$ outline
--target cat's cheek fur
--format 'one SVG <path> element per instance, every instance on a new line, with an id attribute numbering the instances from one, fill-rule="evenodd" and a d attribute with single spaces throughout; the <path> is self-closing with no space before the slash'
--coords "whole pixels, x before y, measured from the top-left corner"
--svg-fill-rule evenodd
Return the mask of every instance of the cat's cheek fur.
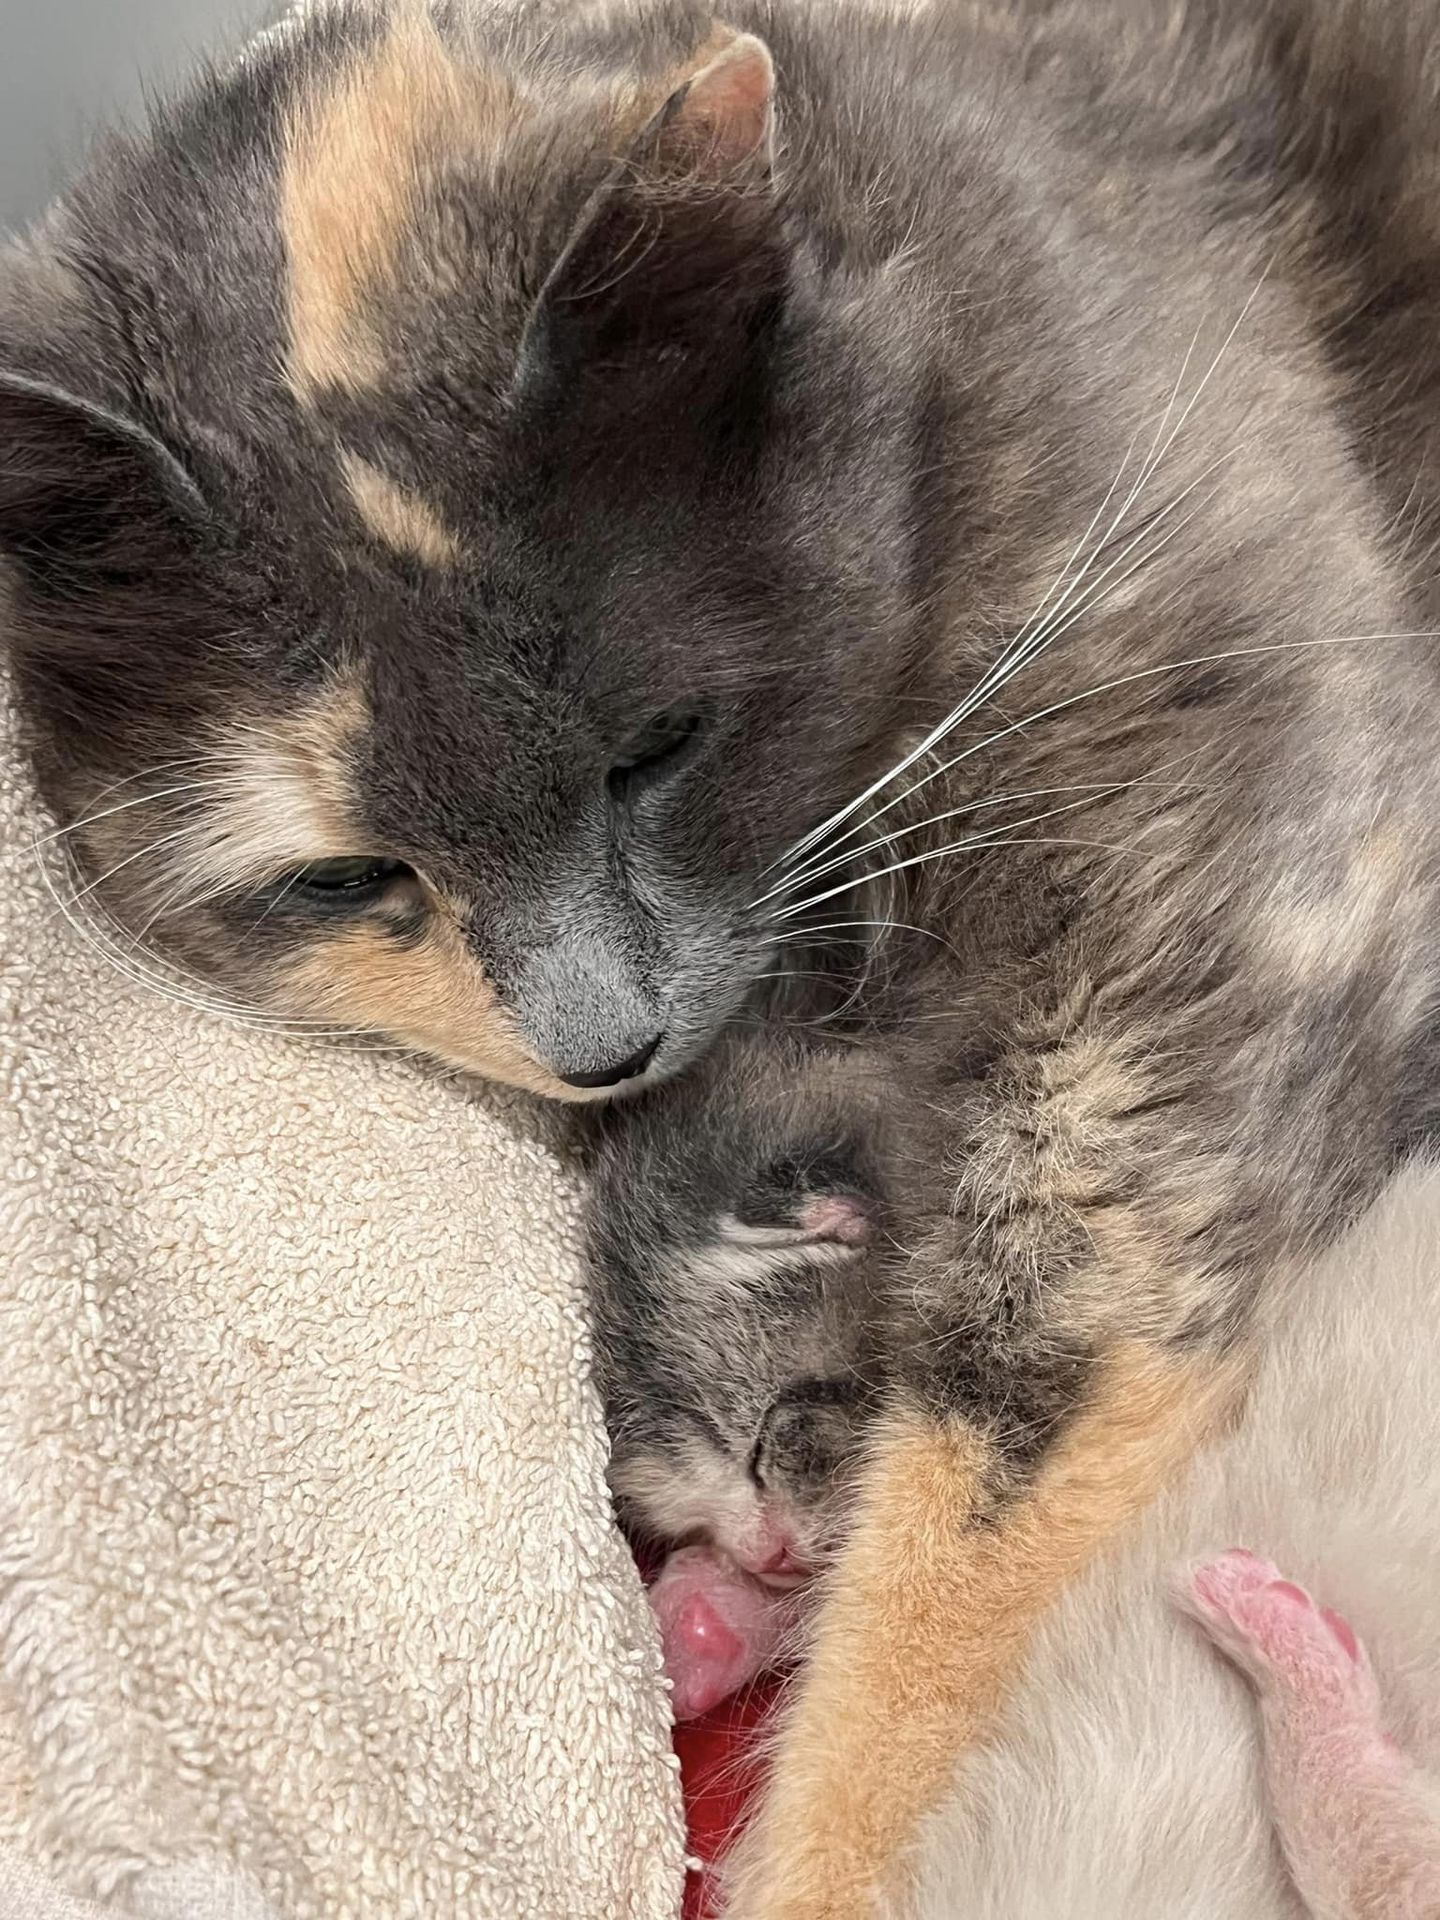
<path id="1" fill-rule="evenodd" d="M 273 972 L 270 999 L 303 1018 L 361 1028 L 392 1037 L 455 1068 L 554 1098 L 577 1102 L 606 1098 L 606 1090 L 581 1090 L 559 1081 L 536 1062 L 517 1038 L 514 1024 L 452 920 L 432 910 L 415 937 L 403 937 L 382 923 L 357 925 L 309 939 Z"/>

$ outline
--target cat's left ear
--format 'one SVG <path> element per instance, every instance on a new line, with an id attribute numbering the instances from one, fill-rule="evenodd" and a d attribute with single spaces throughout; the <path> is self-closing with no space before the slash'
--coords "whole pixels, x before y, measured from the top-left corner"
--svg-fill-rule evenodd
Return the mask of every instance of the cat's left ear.
<path id="1" fill-rule="evenodd" d="M 32 594 L 50 601 L 81 600 L 91 605 L 99 593 L 134 580 L 185 550 L 209 517 L 200 491 L 174 454 L 139 422 L 52 383 L 0 367 L 0 551 L 17 569 Z"/>
<path id="2" fill-rule="evenodd" d="M 142 423 L 48 381 L 0 368 L 0 554 L 15 590 L 3 642 L 47 712 L 113 725 L 121 711 L 155 710 L 175 688 L 173 646 L 199 647 L 207 610 L 206 569 L 199 563 L 214 525 L 197 486 L 175 455 Z"/>
<path id="3" fill-rule="evenodd" d="M 636 353 L 674 357 L 692 349 L 717 362 L 728 338 L 743 338 L 778 300 L 787 279 L 788 263 L 774 181 L 774 69 L 767 46 L 752 33 L 714 34 L 698 65 L 678 81 L 635 139 L 623 160 L 589 200 L 537 299 L 522 342 L 520 385 L 607 369 Z"/>

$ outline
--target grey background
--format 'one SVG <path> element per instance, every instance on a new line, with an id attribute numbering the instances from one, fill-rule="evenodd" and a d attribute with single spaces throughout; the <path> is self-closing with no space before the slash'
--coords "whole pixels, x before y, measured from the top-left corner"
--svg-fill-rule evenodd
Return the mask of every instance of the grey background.
<path id="1" fill-rule="evenodd" d="M 162 86 L 183 73 L 198 52 L 236 45 L 249 24 L 278 10 L 263 0 L 0 0 L 0 230 L 29 220 L 64 183 L 95 129 L 116 117 L 137 113 L 146 87 Z"/>

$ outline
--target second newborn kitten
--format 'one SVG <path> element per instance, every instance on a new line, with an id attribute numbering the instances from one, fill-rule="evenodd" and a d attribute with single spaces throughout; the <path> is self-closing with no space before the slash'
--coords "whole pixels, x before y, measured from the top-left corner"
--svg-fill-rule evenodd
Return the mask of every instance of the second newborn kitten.
<path id="1" fill-rule="evenodd" d="M 839 1543 L 851 1481 L 883 1375 L 882 1317 L 872 1249 L 885 1235 L 886 1077 L 875 1055 L 863 1049 L 822 1049 L 769 1037 L 762 1048 L 738 1039 L 717 1053 L 705 1076 L 628 1113 L 622 1134 L 603 1126 L 590 1247 L 596 1368 L 612 1442 L 610 1477 L 620 1516 L 634 1537 L 673 1550 L 652 1590 L 679 1719 L 704 1711 L 782 1655 L 801 1614 L 800 1589 Z M 686 1125 L 671 1110 L 683 1098 Z"/>

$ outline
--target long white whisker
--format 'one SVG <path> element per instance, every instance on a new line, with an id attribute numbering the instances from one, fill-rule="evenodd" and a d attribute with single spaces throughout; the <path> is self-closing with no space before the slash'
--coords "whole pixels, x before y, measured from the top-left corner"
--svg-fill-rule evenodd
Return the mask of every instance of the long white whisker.
<path id="1" fill-rule="evenodd" d="M 1087 613 L 1126 584 L 1133 575 L 1149 564 L 1193 519 L 1200 508 L 1189 513 L 1107 587 L 1110 576 L 1140 542 L 1148 538 L 1176 506 L 1180 505 L 1229 454 L 1216 461 L 1125 544 L 1117 558 L 1098 576 L 1080 604 L 1073 609 L 1063 623 L 1044 637 L 1043 646 L 1048 647 Z M 923 777 L 872 811 L 865 823 L 851 829 L 821 851 L 828 853 L 909 799 L 958 762 L 953 760 L 939 764 Z M 824 869 L 811 860 L 789 875 L 760 899 L 793 889 Z M 1005 685 L 1003 680 L 992 691 L 999 692 Z M 1007 678 L 1019 670 L 1018 664 Z"/>
<path id="2" fill-rule="evenodd" d="M 909 754 L 858 798 L 803 837 L 765 871 L 802 859 L 820 842 L 826 840 L 862 806 L 927 753 L 985 699 L 993 698 L 992 678 L 1001 686 L 1032 656 L 1044 634 L 1036 629 L 1037 612 L 976 689 Z M 1268 263 L 1169 434 L 1164 433 L 1199 337 L 1199 328 L 1190 342 L 1150 450 L 1118 514 L 1047 621 L 1048 628 L 1063 615 L 1070 598 L 1083 585 L 1091 565 L 1121 524 L 1140 492 L 1181 433 L 1244 322 L 1270 271 Z M 1133 437 L 1120 470 L 1080 544 L 1082 548 L 1124 473 L 1134 442 Z M 1062 570 L 1061 581 L 1074 564 L 1074 555 Z M 1041 608 L 1054 596 L 1053 586 Z"/>
<path id="3" fill-rule="evenodd" d="M 772 933 L 771 938 L 776 945 L 813 939 L 818 936 L 841 932 L 853 927 L 884 932 L 908 932 L 931 940 L 945 947 L 952 953 L 956 952 L 953 943 L 934 929 L 886 918 L 877 920 L 867 919 L 850 919 L 826 922 L 814 927 L 795 927 Z M 857 940 L 837 942 L 846 945 L 873 944 L 870 940 L 863 941 Z"/>
<path id="4" fill-rule="evenodd" d="M 192 834 L 194 830 L 193 821 L 157 840 L 148 843 L 84 885 L 73 896 L 77 902 L 85 898 L 116 875 L 141 859 Z"/>
<path id="5" fill-rule="evenodd" d="M 947 821 L 1023 800 L 1069 792 L 1088 792 L 1098 796 L 1137 786 L 1154 785 L 1169 791 L 1188 783 L 1147 779 L 1116 783 L 1078 783 L 1016 791 L 951 809 L 901 827 L 858 848 L 848 851 L 821 865 L 808 868 L 802 879 L 816 879 L 867 854 L 892 844 L 902 838 L 943 824 Z"/>
<path id="6" fill-rule="evenodd" d="M 810 863 L 786 884 L 774 887 L 750 904 L 756 909 L 808 880 L 822 877 L 827 873 L 888 845 L 907 834 L 940 824 L 947 820 L 969 815 L 1026 800 L 1062 792 L 1103 789 L 1108 791 L 1111 784 L 1098 782 L 1034 788 L 987 797 L 910 824 L 819 863 Z"/>
<path id="7" fill-rule="evenodd" d="M 1440 638 L 1440 629 L 1336 636 L 1223 650 L 1157 665 L 1100 683 L 1007 725 L 936 770 L 940 774 L 1022 730 L 1086 700 L 1127 685 L 1187 668 L 1233 659 L 1299 651 L 1310 648 Z M 971 846 L 1004 844 L 1004 830 L 997 830 L 991 834 L 975 836 L 880 869 L 873 878 L 902 871 Z M 855 883 L 851 881 L 805 901 L 781 908 L 775 916 L 777 920 L 811 909 L 851 890 Z M 1103 846 L 1107 843 L 1070 841 L 1055 843 Z"/>
<path id="8" fill-rule="evenodd" d="M 1200 333 L 1198 327 L 1185 355 L 1145 460 L 1120 508 L 1068 587 L 1066 582 L 1124 477 L 1139 431 L 1132 436 L 1116 474 L 1094 515 L 1041 603 L 970 694 L 917 747 L 857 799 L 795 843 L 772 867 L 802 857 L 817 841 L 824 839 L 867 801 L 926 754 L 974 708 L 993 695 L 989 683 L 998 674 L 1001 685 L 1028 655 L 1029 648 L 1064 611 L 1071 595 L 1084 583 L 1090 567 L 1119 527 L 1174 436 L 1156 451 L 1175 404 Z M 1048 616 L 1046 609 L 1064 586 L 1063 597 Z"/>
<path id="9" fill-rule="evenodd" d="M 800 856 L 849 818 L 894 778 L 898 778 L 937 744 L 958 717 L 963 717 L 964 703 L 937 725 L 911 753 L 877 780 L 872 786 L 834 815 L 803 836 L 765 869 L 765 873 Z M 1118 469 L 1096 511 L 1043 598 L 999 657 L 1002 662 L 1015 653 L 1041 621 L 1055 595 L 1063 588 L 1121 482 L 1134 449 L 1138 433 L 1131 438 Z M 1000 662 L 987 669 L 987 677 Z M 973 689 L 966 701 L 975 697 Z"/>
<path id="10" fill-rule="evenodd" d="M 66 924 L 88 949 L 131 984 L 194 1011 L 260 1031 L 291 1034 L 318 1039 L 371 1038 L 371 1029 L 347 1027 L 327 1029 L 314 1021 L 271 1014 L 202 992 L 200 984 L 161 966 L 154 954 L 128 954 L 121 950 L 101 922 L 76 912 L 79 892 L 67 899 L 55 884 L 45 859 L 37 857 L 36 863 L 43 885 Z"/>
<path id="11" fill-rule="evenodd" d="M 68 825 L 57 828 L 37 838 L 33 843 L 34 848 L 40 848 L 55 840 L 59 840 L 128 810 L 181 795 L 201 792 L 230 785 L 225 778 L 201 781 L 193 781 L 141 795 L 100 811 L 83 816 Z"/>
<path id="12" fill-rule="evenodd" d="M 967 838 L 897 863 L 880 871 L 885 874 L 898 872 L 967 851 L 982 852 L 998 847 L 1017 845 L 1039 845 L 1081 847 L 1116 853 L 1132 853 L 1138 850 L 1134 845 L 1067 836 L 1035 836 L 1016 833 L 997 833 L 993 835 Z M 827 893 L 819 896 L 810 905 L 820 904 L 833 895 Z"/>
<path id="13" fill-rule="evenodd" d="M 967 836 L 937 849 L 930 849 L 880 869 L 871 878 L 905 871 L 961 851 L 1004 842 L 1013 831 L 1089 806 L 1111 793 L 1123 791 L 1129 783 L 1120 782 L 1101 792 L 1088 794 L 1082 799 L 1040 812 L 981 834 Z M 795 914 L 807 911 L 840 894 L 850 891 L 854 883 L 848 883 L 779 910 L 775 919 L 783 920 Z"/>
<path id="14" fill-rule="evenodd" d="M 160 762 L 109 782 L 90 796 L 90 804 L 94 804 L 114 792 L 139 780 L 151 779 L 172 773 L 182 768 L 208 764 L 213 756 L 207 752 Z"/>
<path id="15" fill-rule="evenodd" d="M 1008 662 L 1002 674 L 993 669 L 944 724 L 947 733 L 983 704 L 995 698 L 1010 680 L 1074 626 L 1082 615 L 1094 610 L 1152 560 L 1194 518 L 1199 509 L 1193 510 L 1111 583 L 1111 577 L 1137 547 L 1150 538 L 1164 522 L 1232 453 L 1218 456 L 1202 473 L 1131 536 L 1103 571 L 1086 585 L 1084 574 L 1040 632 L 1034 635 L 1021 658 Z M 927 784 L 933 773 L 874 809 L 870 817 L 872 822 Z M 823 854 L 863 831 L 863 823 L 836 837 L 827 836 L 828 846 L 819 850 Z M 807 861 L 786 880 L 804 876 L 814 864 Z M 1084 593 L 1077 605 L 1070 606 L 1072 594 L 1084 584 Z M 879 784 L 884 785 L 897 775 L 892 774 Z M 1107 530 L 1106 541 L 1114 537 Z"/>
<path id="16" fill-rule="evenodd" d="M 1163 663 L 1106 681 L 1028 715 L 987 736 L 945 762 L 912 789 L 911 793 L 986 749 L 1036 723 L 1081 702 L 1138 681 L 1191 667 L 1215 663 L 1231 659 L 1303 650 L 1312 647 L 1351 645 L 1362 643 L 1440 638 L 1440 629 L 1329 637 L 1265 644 L 1255 647 L 1225 650 Z"/>
<path id="17" fill-rule="evenodd" d="M 276 893 L 247 931 L 253 934 L 301 881 L 304 869 L 297 869 Z"/>
<path id="18" fill-rule="evenodd" d="M 1162 459 L 1186 424 L 1249 314 L 1269 275 L 1273 260 L 1266 263 L 1255 285 L 1225 337 L 1166 441 L 1156 456 L 1156 465 Z"/>

